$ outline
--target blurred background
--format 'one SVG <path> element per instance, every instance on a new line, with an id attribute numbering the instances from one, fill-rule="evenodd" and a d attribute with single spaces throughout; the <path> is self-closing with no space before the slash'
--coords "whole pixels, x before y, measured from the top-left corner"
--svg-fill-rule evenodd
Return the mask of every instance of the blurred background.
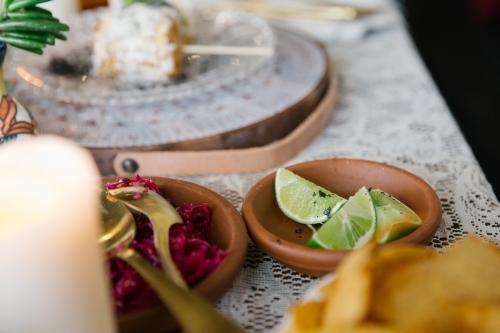
<path id="1" fill-rule="evenodd" d="M 107 5 L 107 0 L 80 0 L 83 9 L 95 8 L 93 7 L 103 6 Z"/>
<path id="2" fill-rule="evenodd" d="M 497 197 L 500 197 L 500 128 L 496 128 L 500 123 L 500 0 L 402 0 L 402 8 L 408 23 L 408 28 L 421 55 L 441 92 L 450 108 L 494 190 Z"/>
<path id="3" fill-rule="evenodd" d="M 450 108 L 494 190 L 496 195 L 500 198 L 500 127 L 500 92 L 500 0 L 399 0 L 399 4 L 406 19 L 409 31 L 436 84 Z M 80 0 L 83 9 L 106 5 L 107 0 Z"/>

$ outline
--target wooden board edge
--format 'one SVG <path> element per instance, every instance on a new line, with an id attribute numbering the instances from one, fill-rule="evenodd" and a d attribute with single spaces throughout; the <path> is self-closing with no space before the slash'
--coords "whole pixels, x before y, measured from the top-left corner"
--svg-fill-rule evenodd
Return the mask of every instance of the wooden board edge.
<path id="1" fill-rule="evenodd" d="M 238 149 L 207 150 L 199 151 L 130 151 L 118 152 L 113 162 L 113 170 L 119 176 L 130 176 L 136 173 L 158 176 L 178 175 L 221 174 L 264 171 L 282 165 L 307 146 L 312 139 L 325 127 L 334 111 L 338 97 L 338 78 L 336 74 L 329 86 L 325 96 L 313 112 L 298 126 L 288 135 L 282 139 L 266 146 Z M 122 166 L 127 160 L 137 162 L 138 168 L 132 173 L 126 172 Z"/>

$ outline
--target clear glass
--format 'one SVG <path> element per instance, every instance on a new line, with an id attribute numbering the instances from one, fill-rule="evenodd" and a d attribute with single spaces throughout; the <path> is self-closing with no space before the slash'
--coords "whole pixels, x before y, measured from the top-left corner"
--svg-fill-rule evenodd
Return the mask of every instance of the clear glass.
<path id="1" fill-rule="evenodd" d="M 21 88 L 41 96 L 75 104 L 99 105 L 122 104 L 130 105 L 176 99 L 202 92 L 211 91 L 240 79 L 248 77 L 267 62 L 272 57 L 260 56 L 207 55 L 193 57 L 185 54 L 183 72 L 177 79 L 169 82 L 155 82 L 125 83 L 99 77 L 92 74 L 92 36 L 99 19 L 107 8 L 96 10 L 86 11 L 75 17 L 71 25 L 71 30 L 67 33 L 68 41 L 58 42 L 55 47 L 47 48 L 43 56 L 33 55 L 21 50 L 13 50 L 11 58 L 15 65 L 17 75 L 22 79 L 18 81 Z M 275 48 L 275 39 L 274 32 L 263 19 L 251 14 L 239 12 L 217 12 L 211 9 L 199 9 L 192 17 L 193 44 L 268 47 Z M 63 63 L 54 68 L 54 63 L 63 59 Z"/>

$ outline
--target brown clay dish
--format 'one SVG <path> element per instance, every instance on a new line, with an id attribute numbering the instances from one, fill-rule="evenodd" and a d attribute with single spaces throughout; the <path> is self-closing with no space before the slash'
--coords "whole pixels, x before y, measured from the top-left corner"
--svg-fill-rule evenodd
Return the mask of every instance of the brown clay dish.
<path id="1" fill-rule="evenodd" d="M 396 167 L 371 161 L 352 159 L 329 159 L 302 163 L 285 168 L 345 198 L 352 195 L 363 186 L 381 189 L 394 196 L 415 211 L 423 219 L 423 224 L 414 232 L 398 240 L 384 246 L 390 246 L 394 244 L 418 244 L 427 245 L 430 241 L 441 223 L 442 211 L 440 201 L 433 189 L 422 179 L 406 171 Z M 305 245 L 313 233 L 308 226 L 297 223 L 284 216 L 276 202 L 274 186 L 275 172 L 256 183 L 247 194 L 243 202 L 242 211 L 250 236 L 262 250 L 289 268 L 311 276 L 320 277 L 334 270 L 340 261 L 348 254 L 350 250 L 329 250 L 312 248 Z"/>
<path id="2" fill-rule="evenodd" d="M 232 284 L 239 273 L 246 257 L 248 236 L 244 222 L 240 214 L 235 207 L 220 195 L 204 187 L 184 181 L 157 177 L 146 177 L 142 178 L 150 178 L 157 183 L 165 198 L 171 199 L 172 204 L 176 207 L 184 203 L 200 204 L 207 203 L 212 212 L 212 222 L 210 243 L 228 252 L 227 256 L 213 272 L 192 289 L 195 293 L 212 302 L 220 298 Z M 119 333 L 161 333 L 172 332 L 178 329 L 178 325 L 168 312 L 162 305 L 154 308 L 143 310 L 135 313 L 118 316 Z M 106 178 L 102 180 L 103 187 L 107 182 L 114 182 L 115 178 Z"/>

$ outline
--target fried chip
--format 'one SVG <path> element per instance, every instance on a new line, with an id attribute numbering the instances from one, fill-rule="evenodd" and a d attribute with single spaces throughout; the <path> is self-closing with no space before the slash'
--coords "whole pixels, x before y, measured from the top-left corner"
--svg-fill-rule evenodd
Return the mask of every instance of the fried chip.
<path id="1" fill-rule="evenodd" d="M 317 332 L 321 328 L 324 309 L 326 302 L 326 295 L 330 294 L 338 281 L 331 276 L 319 284 L 316 288 L 311 290 L 307 295 L 307 299 L 299 302 L 291 307 L 290 311 L 293 322 L 288 327 L 287 333 L 300 333 Z"/>
<path id="2" fill-rule="evenodd" d="M 371 262 L 374 250 L 374 245 L 368 245 L 359 250 L 355 251 L 349 256 L 349 260 L 344 261 L 338 268 L 336 285 L 326 297 L 327 297 L 323 321 L 323 327 L 334 327 L 339 331 L 351 329 L 361 322 L 365 317 L 368 311 L 370 304 L 370 291 L 372 287 L 371 266 Z"/>
<path id="3" fill-rule="evenodd" d="M 315 302 L 303 303 L 292 312 L 300 328 L 282 332 L 307 333 L 412 333 L 471 332 L 492 333 L 500 331 L 500 250 L 494 245 L 476 237 L 468 237 L 449 248 L 447 252 L 439 254 L 431 250 L 416 246 L 367 247 L 354 251 L 339 266 L 336 279 L 319 289 L 326 299 Z"/>
<path id="4" fill-rule="evenodd" d="M 443 254 L 430 256 L 425 260 L 418 260 L 396 265 L 389 265 L 386 270 L 381 266 L 382 272 L 374 280 L 374 287 L 370 315 L 371 319 L 389 324 L 397 327 L 399 331 L 403 331 L 406 327 L 411 327 L 416 332 L 445 332 L 455 330 L 457 324 L 461 331 L 467 331 L 469 323 L 463 315 L 455 309 L 457 305 L 461 305 L 465 308 L 474 306 L 493 305 L 500 304 L 500 286 L 497 282 L 500 275 L 500 251 L 494 246 L 475 238 L 467 238 Z"/>
<path id="5" fill-rule="evenodd" d="M 322 319 L 325 305 L 325 301 L 313 301 L 300 304 L 292 308 L 293 317 L 299 332 L 314 332 L 318 331 L 321 327 Z"/>

